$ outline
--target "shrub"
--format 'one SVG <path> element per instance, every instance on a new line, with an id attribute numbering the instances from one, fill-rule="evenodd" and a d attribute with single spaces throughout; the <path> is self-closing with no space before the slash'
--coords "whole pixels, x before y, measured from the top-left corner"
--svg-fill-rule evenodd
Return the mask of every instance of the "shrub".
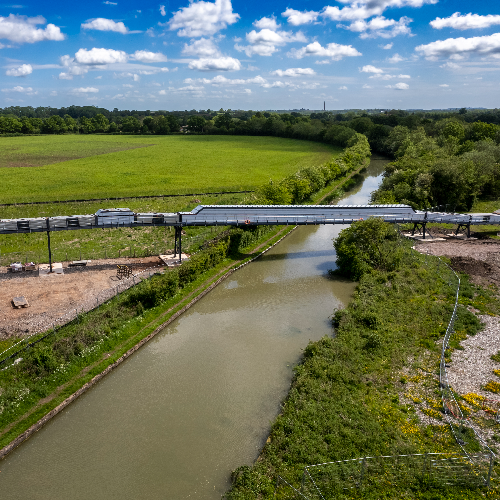
<path id="1" fill-rule="evenodd" d="M 374 269 L 385 271 L 391 271 L 399 268 L 404 252 L 404 248 L 400 246 L 399 236 L 396 230 L 392 225 L 377 218 L 370 218 L 366 220 L 355 221 L 349 228 L 343 230 L 333 243 L 337 253 L 337 260 L 338 272 L 357 281 L 364 274 Z"/>

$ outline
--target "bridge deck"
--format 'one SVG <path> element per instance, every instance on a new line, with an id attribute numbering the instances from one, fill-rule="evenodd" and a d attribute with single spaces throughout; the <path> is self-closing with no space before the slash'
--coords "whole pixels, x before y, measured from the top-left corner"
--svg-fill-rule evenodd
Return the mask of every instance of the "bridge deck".
<path id="1" fill-rule="evenodd" d="M 407 205 L 239 205 L 213 205 L 211 206 L 199 206 L 190 212 L 176 213 L 137 214 L 129 217 L 110 218 L 87 215 L 62 216 L 47 218 L 18 219 L 0 220 L 0 234 L 8 234 L 68 230 L 127 227 L 176 226 L 241 226 L 264 225 L 304 225 L 327 224 L 350 224 L 355 221 L 371 217 L 378 217 L 390 223 L 440 223 L 474 225 L 500 224 L 500 214 L 453 214 L 447 213 L 415 211 Z"/>

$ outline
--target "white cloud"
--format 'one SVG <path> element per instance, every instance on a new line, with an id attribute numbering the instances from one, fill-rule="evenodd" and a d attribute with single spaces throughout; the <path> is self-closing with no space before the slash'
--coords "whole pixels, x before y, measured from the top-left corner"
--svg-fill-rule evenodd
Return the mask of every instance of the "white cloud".
<path id="1" fill-rule="evenodd" d="M 166 16 L 166 12 L 165 7 L 164 5 L 160 5 L 159 9 L 160 11 L 161 16 Z"/>
<path id="2" fill-rule="evenodd" d="M 387 80 L 396 79 L 411 79 L 410 75 L 401 74 L 397 75 L 393 75 L 385 73 L 381 74 L 375 74 L 369 77 L 371 79 Z"/>
<path id="3" fill-rule="evenodd" d="M 392 49 L 393 45 L 393 42 L 389 43 L 385 45 L 381 46 L 381 48 L 385 50 L 389 50 Z"/>
<path id="4" fill-rule="evenodd" d="M 440 84 L 439 87 L 441 87 L 446 88 L 450 86 L 447 84 Z"/>
<path id="5" fill-rule="evenodd" d="M 75 55 L 75 61 L 80 64 L 91 65 L 111 64 L 118 63 L 124 63 L 128 61 L 128 55 L 124 51 L 111 49 L 99 48 L 92 48 L 91 50 L 83 49 L 78 50 Z"/>
<path id="6" fill-rule="evenodd" d="M 42 16 L 30 17 L 11 14 L 7 17 L 0 17 L 0 39 L 7 39 L 13 42 L 20 43 L 33 43 L 46 40 L 61 41 L 65 39 L 65 35 L 61 33 L 60 28 L 50 23 L 44 29 L 35 27 L 38 25 L 45 24 L 46 20 Z"/>
<path id="7" fill-rule="evenodd" d="M 99 91 L 97 88 L 93 87 L 83 87 L 79 88 L 74 88 L 72 91 L 72 93 L 78 94 L 93 93 L 98 93 Z"/>
<path id="8" fill-rule="evenodd" d="M 129 30 L 124 24 L 123 22 L 116 22 L 110 19 L 100 18 L 94 18 L 96 19 L 91 19 L 86 22 L 81 24 L 81 28 L 87 30 L 109 31 L 127 34 Z"/>
<path id="9" fill-rule="evenodd" d="M 461 67 L 461 66 L 455 63 L 449 61 L 440 66 L 440 68 L 449 69 L 460 69 Z"/>
<path id="10" fill-rule="evenodd" d="M 375 66 L 370 65 L 366 65 L 359 69 L 360 72 L 373 73 L 380 74 L 385 72 L 382 69 L 374 67 Z"/>
<path id="11" fill-rule="evenodd" d="M 436 4 L 439 0 L 368 0 L 364 1 L 356 0 L 340 0 L 342 3 L 351 4 L 342 8 L 329 6 L 325 7 L 321 13 L 324 17 L 334 21 L 353 21 L 381 15 L 387 8 L 395 8 L 410 7 L 419 8 L 426 4 Z"/>
<path id="12" fill-rule="evenodd" d="M 428 60 L 435 60 L 442 57 L 448 57 L 457 60 L 464 59 L 470 55 L 489 56 L 498 57 L 500 54 L 500 33 L 496 33 L 488 36 L 465 38 L 451 38 L 444 40 L 440 40 L 424 45 L 420 45 L 415 48 L 416 51 L 422 53 Z"/>
<path id="13" fill-rule="evenodd" d="M 317 73 L 311 68 L 288 68 L 290 69 L 282 70 L 278 69 L 278 70 L 271 72 L 271 74 L 281 77 L 285 76 L 286 77 L 295 77 L 307 75 L 314 75 Z"/>
<path id="14" fill-rule="evenodd" d="M 140 81 L 140 76 L 136 73 L 127 72 L 123 72 L 119 74 L 114 74 L 114 78 L 132 78 L 132 80 L 136 82 Z"/>
<path id="15" fill-rule="evenodd" d="M 198 40 L 193 40 L 189 45 L 184 43 L 184 47 L 182 50 L 182 54 L 200 57 L 213 57 L 222 55 L 217 47 L 214 42 L 210 39 L 202 38 Z"/>
<path id="16" fill-rule="evenodd" d="M 282 16 L 287 18 L 288 23 L 294 26 L 300 26 L 298 25 L 308 24 L 316 21 L 320 13 L 313 11 L 300 11 L 289 8 L 287 8 L 285 12 L 282 13 Z"/>
<path id="17" fill-rule="evenodd" d="M 368 22 L 364 20 L 356 20 L 347 26 L 340 24 L 336 26 L 355 32 L 361 33 L 360 38 L 375 38 L 379 37 L 384 38 L 392 38 L 399 35 L 411 35 L 411 29 L 407 26 L 413 20 L 405 16 L 401 17 L 399 21 L 392 19 L 387 19 L 383 16 L 377 16 Z"/>
<path id="18" fill-rule="evenodd" d="M 54 90 L 55 91 L 51 91 L 49 95 L 52 96 L 57 96 L 58 94 L 58 92 Z"/>
<path id="19" fill-rule="evenodd" d="M 136 60 L 143 62 L 151 63 L 158 62 L 166 62 L 168 57 L 159 52 L 155 53 L 143 50 L 137 50 L 131 57 Z"/>
<path id="20" fill-rule="evenodd" d="M 388 62 L 393 63 L 397 63 L 401 62 L 405 60 L 405 58 L 404 58 L 397 53 L 392 56 L 393 57 L 387 58 L 387 60 Z"/>
<path id="21" fill-rule="evenodd" d="M 268 28 L 264 28 L 259 31 L 253 30 L 246 34 L 246 39 L 251 45 L 245 46 L 235 45 L 235 49 L 239 51 L 244 51 L 249 58 L 254 54 L 265 56 L 271 56 L 274 52 L 279 51 L 277 47 L 282 46 L 288 43 L 297 42 L 305 42 L 308 40 L 301 31 L 295 33 L 284 31 L 274 31 Z"/>
<path id="22" fill-rule="evenodd" d="M 461 30 L 487 28 L 491 26 L 500 24 L 500 15 L 493 15 L 489 14 L 484 16 L 470 13 L 466 15 L 460 15 L 460 12 L 455 12 L 453 15 L 447 18 L 437 18 L 429 23 L 432 27 L 436 29 L 451 28 Z"/>
<path id="23" fill-rule="evenodd" d="M 162 68 L 154 68 L 146 70 L 138 70 L 137 73 L 139 73 L 141 75 L 153 75 L 159 73 L 169 72 L 170 71 L 169 68 L 165 67 L 160 67 Z M 176 69 L 172 70 L 175 71 L 175 70 Z"/>
<path id="24" fill-rule="evenodd" d="M 23 64 L 17 68 L 13 68 L 6 71 L 6 75 L 8 76 L 23 77 L 28 75 L 32 73 L 33 69 L 31 65 L 32 64 Z"/>
<path id="25" fill-rule="evenodd" d="M 300 59 L 306 56 L 313 56 L 328 57 L 334 60 L 340 60 L 344 57 L 361 56 L 362 54 L 350 45 L 344 45 L 333 43 L 328 44 L 325 48 L 318 42 L 316 41 L 300 49 L 292 49 L 287 55 L 296 59 Z"/>
<path id="26" fill-rule="evenodd" d="M 33 92 L 33 88 L 29 87 L 25 88 L 21 86 L 16 86 L 10 89 L 8 88 L 4 89 L 1 89 L 2 92 L 8 92 L 27 93 L 31 93 Z"/>
<path id="27" fill-rule="evenodd" d="M 111 5 L 118 5 L 118 3 L 107 0 L 106 0 L 102 2 L 104 3 L 102 4 Z"/>
<path id="28" fill-rule="evenodd" d="M 75 59 L 68 55 L 60 56 L 60 64 L 68 69 L 66 71 L 59 74 L 59 79 L 72 80 L 74 76 L 78 76 L 86 74 L 88 72 L 89 68 L 85 66 L 81 66 L 75 63 Z"/>
<path id="29" fill-rule="evenodd" d="M 361 87 L 364 89 L 372 89 L 373 87 L 367 84 L 365 84 Z"/>
<path id="30" fill-rule="evenodd" d="M 217 75 L 217 76 L 211 79 L 203 78 L 194 79 L 188 78 L 183 82 L 190 85 L 198 83 L 209 84 L 216 86 L 227 86 L 249 84 L 265 85 L 268 81 L 259 75 L 253 78 L 247 79 L 229 79 L 221 75 Z"/>
<path id="31" fill-rule="evenodd" d="M 347 86 L 342 86 L 337 90 L 348 90 Z"/>
<path id="32" fill-rule="evenodd" d="M 197 60 L 191 61 L 188 66 L 191 69 L 195 69 L 201 71 L 226 71 L 241 70 L 241 64 L 239 60 L 231 57 L 220 57 L 218 58 L 201 58 Z"/>
<path id="33" fill-rule="evenodd" d="M 386 88 L 389 88 L 397 90 L 407 90 L 409 89 L 409 85 L 405 83 L 400 83 L 402 82 L 391 85 L 387 85 Z"/>
<path id="34" fill-rule="evenodd" d="M 267 29 L 265 28 L 275 31 L 281 26 L 277 23 L 275 16 L 272 17 L 263 17 L 259 20 L 254 21 L 253 25 L 258 29 Z"/>
<path id="35" fill-rule="evenodd" d="M 170 30 L 178 30 L 178 36 L 197 37 L 208 35 L 212 35 L 234 23 L 241 17 L 232 11 L 232 7 L 231 0 L 215 0 L 214 3 L 201 0 L 197 2 L 191 2 L 188 7 L 183 7 L 173 15 L 172 19 L 168 23 Z"/>

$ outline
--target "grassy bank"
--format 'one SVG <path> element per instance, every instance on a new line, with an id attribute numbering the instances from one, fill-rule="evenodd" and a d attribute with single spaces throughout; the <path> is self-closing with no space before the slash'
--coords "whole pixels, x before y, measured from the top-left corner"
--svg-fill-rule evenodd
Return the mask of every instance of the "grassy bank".
<path id="1" fill-rule="evenodd" d="M 302 363 L 296 368 L 293 384 L 279 416 L 273 424 L 269 439 L 256 463 L 252 466 L 242 466 L 233 473 L 233 488 L 227 494 L 228 499 L 273 498 L 278 474 L 299 489 L 304 466 L 368 456 L 461 451 L 443 418 L 438 379 L 441 342 L 454 305 L 454 289 L 448 285 L 448 273 L 442 266 L 440 278 L 435 259 L 416 255 L 408 247 L 399 247 L 404 258 L 394 270 L 372 270 L 362 275 L 353 300 L 346 309 L 335 314 L 336 336 L 311 343 L 305 350 Z M 471 485 L 467 478 L 459 485 L 441 484 L 437 481 L 421 479 L 410 483 L 401 474 L 395 482 L 367 479 L 364 488 L 337 492 L 332 498 L 379 498 L 432 499 L 498 498 L 500 491 L 497 483 L 489 490 Z M 498 313 L 500 304 L 492 293 L 471 285 L 463 276 L 460 302 L 493 314 Z M 461 339 L 476 333 L 482 327 L 476 317 L 461 305 L 450 346 L 457 348 Z M 427 401 L 417 400 L 412 396 L 415 386 L 424 379 L 428 385 Z M 471 433 L 464 438 L 470 451 L 479 451 L 480 447 Z M 284 490 L 278 490 L 278 498 L 295 498 Z M 323 467 L 323 473 L 318 472 L 318 483 L 328 472 L 328 467 Z M 355 486 L 346 476 L 344 486 Z"/>

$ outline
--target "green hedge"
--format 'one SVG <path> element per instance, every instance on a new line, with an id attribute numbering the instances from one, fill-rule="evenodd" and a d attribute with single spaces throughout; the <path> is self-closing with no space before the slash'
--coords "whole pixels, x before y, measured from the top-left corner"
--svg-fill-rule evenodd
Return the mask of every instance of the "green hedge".
<path id="1" fill-rule="evenodd" d="M 370 147 L 367 139 L 363 134 L 355 133 L 348 141 L 348 148 L 337 158 L 320 166 L 305 168 L 287 177 L 280 182 L 276 183 L 271 182 L 259 188 L 255 204 L 299 204 L 309 199 L 312 194 L 322 189 L 330 183 L 361 167 L 370 156 Z"/>

